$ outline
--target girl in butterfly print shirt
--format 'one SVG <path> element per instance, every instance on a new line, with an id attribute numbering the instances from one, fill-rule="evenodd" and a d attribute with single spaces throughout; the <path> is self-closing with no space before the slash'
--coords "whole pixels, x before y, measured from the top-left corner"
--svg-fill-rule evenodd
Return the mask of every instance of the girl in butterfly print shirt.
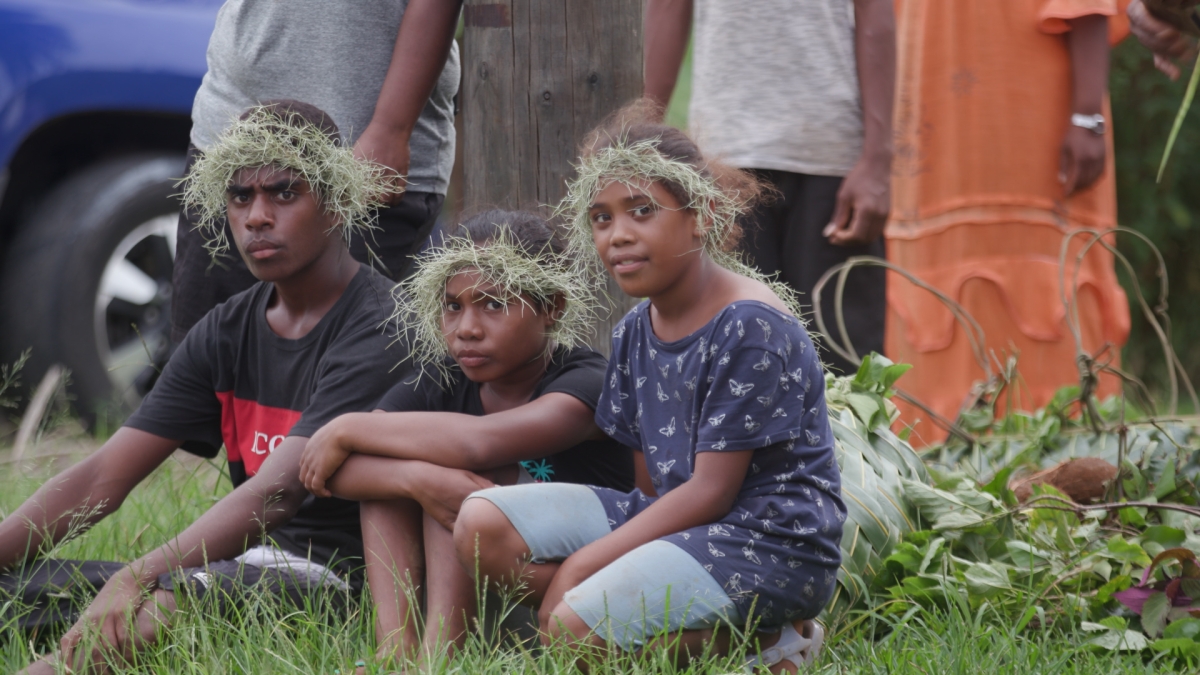
<path id="1" fill-rule="evenodd" d="M 614 438 L 643 451 L 649 484 L 629 494 L 592 487 L 585 496 L 556 485 L 487 489 L 466 502 L 455 530 L 461 558 L 491 579 L 523 578 L 548 636 L 635 648 L 665 630 L 696 654 L 724 622 L 742 626 L 750 619 L 767 628 L 759 643 L 786 651 L 807 645 L 814 628 L 807 620 L 817 615 L 832 594 L 840 561 L 839 544 L 845 513 L 825 403 L 822 367 L 804 327 L 777 294 L 725 251 L 736 237 L 735 219 L 756 191 L 751 177 L 707 162 L 683 132 L 639 119 L 635 108 L 593 134 L 568 200 L 577 232 L 586 231 L 605 267 L 628 295 L 648 298 L 615 327 L 606 390 L 597 408 L 596 423 Z M 770 666 L 775 670 L 795 668 L 800 656 Z M 670 604 L 666 588 L 685 595 Z"/>

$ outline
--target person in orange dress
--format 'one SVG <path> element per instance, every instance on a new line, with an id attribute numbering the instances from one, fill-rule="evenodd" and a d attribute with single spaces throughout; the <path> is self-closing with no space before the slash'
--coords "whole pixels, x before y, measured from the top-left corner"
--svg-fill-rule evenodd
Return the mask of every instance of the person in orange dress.
<path id="1" fill-rule="evenodd" d="M 1116 226 L 1115 182 L 1107 88 L 1109 47 L 1128 32 L 1123 0 L 898 0 L 898 64 L 892 216 L 886 229 L 888 259 L 957 301 L 979 322 L 994 373 L 1010 354 L 1018 357 L 1019 379 L 1002 399 L 1020 410 L 1044 406 L 1059 387 L 1079 382 L 1076 340 L 1068 324 L 1064 295 L 1076 301 L 1082 349 L 1114 364 L 1129 332 L 1129 306 L 1115 275 L 1113 256 L 1100 245 L 1092 246 L 1078 265 L 1073 261 L 1089 240 L 1087 235 L 1071 238 L 1065 289 L 1060 289 L 1060 252 L 1067 234 L 1086 228 L 1102 230 Z M 888 281 L 887 353 L 893 360 L 915 365 L 899 385 L 942 417 L 954 421 L 976 382 L 986 378 L 963 328 L 933 295 L 891 272 Z M 937 442 L 947 435 L 926 412 L 901 404 L 902 424 L 913 426 L 917 446 Z M 1097 393 L 1102 396 L 1119 392 L 1120 382 L 1112 375 L 1101 377 Z"/>

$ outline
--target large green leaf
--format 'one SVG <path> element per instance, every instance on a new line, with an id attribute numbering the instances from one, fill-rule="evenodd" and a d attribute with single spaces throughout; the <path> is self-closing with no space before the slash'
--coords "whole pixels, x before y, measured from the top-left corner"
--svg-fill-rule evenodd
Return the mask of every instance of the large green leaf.
<path id="1" fill-rule="evenodd" d="M 838 397 L 831 396 L 830 417 L 835 440 L 835 452 L 841 471 L 843 500 L 848 510 L 841 543 L 843 558 L 836 591 L 823 616 L 828 625 L 843 620 L 848 612 L 867 598 L 870 583 L 884 568 L 882 562 L 902 540 L 904 534 L 918 529 L 920 521 L 919 513 L 906 494 L 906 481 L 928 484 L 929 475 L 921 459 L 909 444 L 900 439 L 886 427 L 881 409 L 866 397 L 850 391 L 849 378 L 828 378 L 827 388 L 839 388 Z M 892 383 L 899 373 L 878 362 L 878 357 L 872 370 L 860 371 L 859 378 L 872 377 Z M 876 423 L 875 429 L 868 428 L 867 423 Z"/>

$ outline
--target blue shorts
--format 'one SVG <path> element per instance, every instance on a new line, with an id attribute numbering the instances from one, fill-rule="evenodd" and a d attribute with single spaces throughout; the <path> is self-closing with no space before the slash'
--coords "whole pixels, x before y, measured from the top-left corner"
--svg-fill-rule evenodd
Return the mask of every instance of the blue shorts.
<path id="1" fill-rule="evenodd" d="M 565 594 L 563 601 L 605 641 L 632 650 L 657 636 L 682 629 L 710 628 L 721 623 L 736 625 L 743 620 L 734 603 L 709 572 L 686 551 L 667 541 L 655 540 L 630 551 Z M 577 550 L 613 531 L 600 498 L 587 486 L 564 483 L 496 487 L 474 493 L 467 499 L 486 499 L 504 513 L 530 549 L 533 562 L 561 561 Z"/>

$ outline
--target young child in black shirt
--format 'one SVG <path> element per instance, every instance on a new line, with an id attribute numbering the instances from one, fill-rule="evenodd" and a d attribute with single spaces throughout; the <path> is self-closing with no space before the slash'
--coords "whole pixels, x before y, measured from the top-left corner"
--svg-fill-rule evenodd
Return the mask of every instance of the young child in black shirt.
<path id="1" fill-rule="evenodd" d="M 421 639 L 412 626 L 410 600 L 421 585 L 428 593 L 423 656 L 438 654 L 442 644 L 461 645 L 475 602 L 475 590 L 466 572 L 456 562 L 451 530 L 460 504 L 470 492 L 499 483 L 564 482 L 632 489 L 634 474 L 632 452 L 603 434 L 592 421 L 608 362 L 581 342 L 594 305 L 593 281 L 571 272 L 558 236 L 543 220 L 533 214 L 489 211 L 468 220 L 443 245 L 418 260 L 417 273 L 398 289 L 398 313 L 414 334 L 413 354 L 424 368 L 419 376 L 394 386 L 377 407 L 386 414 L 347 414 L 335 420 L 313 436 L 302 461 L 301 476 L 313 493 L 360 500 L 368 576 L 376 609 L 380 659 L 415 656 Z"/>
<path id="2" fill-rule="evenodd" d="M 389 368 L 399 358 L 383 325 L 391 314 L 390 283 L 352 259 L 346 241 L 349 233 L 366 228 L 391 179 L 382 168 L 356 159 L 330 119 L 314 106 L 292 101 L 277 101 L 250 109 L 197 162 L 185 183 L 184 203 L 199 210 L 211 251 L 234 245 L 259 283 L 208 313 L 171 357 L 159 382 L 132 417 L 93 455 L 51 480 L 0 524 L 0 569 L 34 559 L 42 547 L 63 540 L 79 523 L 88 527 L 115 510 L 134 487 L 187 441 L 211 455 L 224 442 L 236 488 L 173 540 L 115 572 L 63 641 L 60 665 L 47 658 L 30 666 L 30 672 L 82 671 L 153 642 L 176 609 L 174 590 L 203 594 L 212 587 L 228 598 L 247 585 L 287 592 L 345 585 L 342 562 L 362 554 L 355 503 L 312 497 L 299 482 L 299 457 L 314 430 L 341 413 L 369 409 L 397 378 Z M 278 530 L 272 546 L 252 546 L 271 530 Z"/>

